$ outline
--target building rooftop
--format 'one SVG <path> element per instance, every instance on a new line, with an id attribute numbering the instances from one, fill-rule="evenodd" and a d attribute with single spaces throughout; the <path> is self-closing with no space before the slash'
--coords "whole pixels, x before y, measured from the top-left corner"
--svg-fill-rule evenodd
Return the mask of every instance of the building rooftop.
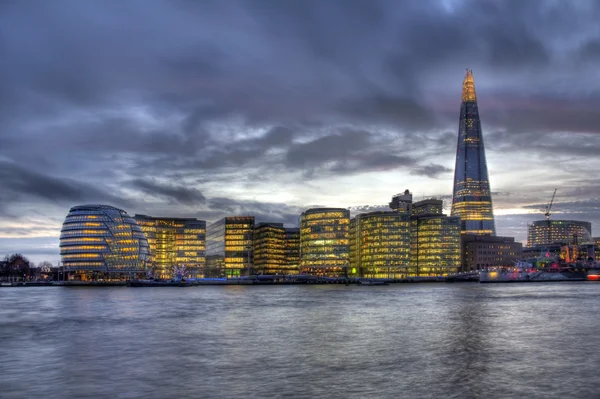
<path id="1" fill-rule="evenodd" d="M 474 79 L 472 74 L 472 70 L 468 69 L 467 70 L 465 78 L 463 82 L 462 97 L 462 102 L 472 101 L 476 101 L 476 95 L 475 90 Z"/>

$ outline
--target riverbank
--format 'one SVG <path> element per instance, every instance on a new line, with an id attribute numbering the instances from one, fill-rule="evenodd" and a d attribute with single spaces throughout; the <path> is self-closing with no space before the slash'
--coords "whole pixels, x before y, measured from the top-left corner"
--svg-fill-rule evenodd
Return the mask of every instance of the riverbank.
<path id="1" fill-rule="evenodd" d="M 123 281 L 70 281 L 24 282 L 1 283 L 0 287 L 113 287 L 118 286 L 139 288 L 144 287 L 186 287 L 210 285 L 290 285 L 326 284 L 363 285 L 380 285 L 414 283 L 441 283 L 451 281 L 443 277 L 415 277 L 399 279 L 379 279 L 357 278 L 346 279 L 342 278 L 328 278 L 309 276 L 298 276 L 293 278 L 289 278 L 270 276 L 257 276 L 249 278 L 233 278 L 227 279 L 212 278 L 177 281 L 141 280 Z"/>

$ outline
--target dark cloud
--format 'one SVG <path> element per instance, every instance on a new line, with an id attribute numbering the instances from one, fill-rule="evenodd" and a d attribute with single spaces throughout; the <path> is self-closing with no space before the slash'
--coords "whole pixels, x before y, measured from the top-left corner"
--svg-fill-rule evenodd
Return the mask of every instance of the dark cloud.
<path id="1" fill-rule="evenodd" d="M 153 179 L 138 179 L 131 182 L 132 186 L 138 189 L 142 192 L 150 196 L 155 196 L 165 199 L 171 203 L 176 204 L 191 205 L 200 206 L 205 203 L 206 199 L 202 193 L 198 190 L 185 185 L 162 184 Z"/>
<path id="2" fill-rule="evenodd" d="M 0 180 L 2 184 L 2 195 L 3 203 L 11 203 L 43 201 L 78 203 L 90 201 L 96 201 L 127 205 L 128 201 L 109 193 L 109 188 L 102 189 L 91 185 L 68 178 L 62 178 L 49 176 L 30 170 L 15 163 L 0 160 Z"/>
<path id="3" fill-rule="evenodd" d="M 600 59 L 600 39 L 596 38 L 588 41 L 580 47 L 578 53 L 581 60 L 585 62 L 589 61 L 596 62 Z"/>
<path id="4" fill-rule="evenodd" d="M 305 210 L 303 207 L 289 206 L 279 203 L 275 203 L 252 201 L 244 201 L 236 200 L 229 198 L 217 197 L 209 200 L 208 205 L 212 212 L 206 215 L 208 220 L 215 221 L 220 218 L 227 216 L 238 215 L 246 215 L 255 216 L 255 222 L 279 222 L 289 227 L 298 225 L 298 219 L 300 214 Z"/>
<path id="5" fill-rule="evenodd" d="M 596 72 L 600 48 L 596 25 L 600 15 L 600 3 L 590 0 L 555 2 L 540 0 L 463 0 L 435 2 L 380 0 L 350 2 L 337 0 L 223 2 L 219 1 L 92 1 L 58 0 L 51 2 L 0 2 L 0 27 L 0 184 L 0 222 L 23 212 L 45 212 L 55 225 L 71 205 L 84 202 L 105 202 L 125 208 L 131 213 L 195 215 L 211 221 L 228 214 L 250 213 L 292 224 L 307 203 L 322 202 L 334 206 L 355 206 L 363 190 L 394 193 L 407 186 L 426 195 L 446 196 L 450 192 L 462 78 L 466 66 L 474 70 L 492 187 L 500 192 L 493 198 L 497 209 L 537 209 L 547 201 L 555 185 L 560 187 L 556 211 L 593 216 L 597 182 L 591 171 L 598 168 L 600 91 Z M 522 227 L 522 216 L 502 218 Z"/>
<path id="6" fill-rule="evenodd" d="M 339 134 L 328 135 L 309 142 L 295 145 L 287 154 L 287 165 L 291 167 L 311 168 L 320 166 L 331 161 L 335 161 L 339 160 L 343 161 L 348 160 L 353 156 L 368 145 L 370 133 L 363 131 L 348 130 Z"/>
<path id="7" fill-rule="evenodd" d="M 356 100 L 344 102 L 340 105 L 340 110 L 345 114 L 347 119 L 380 125 L 389 124 L 393 126 L 416 130 L 423 130 L 435 128 L 435 115 L 427 107 L 420 104 L 414 99 L 395 97 L 385 94 L 381 94 Z"/>
<path id="8" fill-rule="evenodd" d="M 287 167 L 302 169 L 306 174 L 311 175 L 317 171 L 341 174 L 362 173 L 366 172 L 388 170 L 415 165 L 416 161 L 412 158 L 394 150 L 389 145 L 379 142 L 373 133 L 367 131 L 350 129 L 344 129 L 334 134 L 326 135 L 304 143 L 298 143 L 291 146 L 286 155 L 285 163 Z"/>
<path id="9" fill-rule="evenodd" d="M 444 166 L 435 164 L 430 164 L 418 168 L 411 173 L 418 175 L 423 175 L 432 178 L 439 178 L 439 175 L 446 173 L 453 172 L 453 170 Z"/>

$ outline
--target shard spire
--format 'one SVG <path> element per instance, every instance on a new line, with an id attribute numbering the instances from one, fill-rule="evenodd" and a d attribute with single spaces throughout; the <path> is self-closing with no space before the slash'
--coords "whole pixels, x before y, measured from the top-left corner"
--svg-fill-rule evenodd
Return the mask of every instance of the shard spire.
<path id="1" fill-rule="evenodd" d="M 476 96 L 474 80 L 472 73 L 472 70 L 468 69 L 467 70 L 465 78 L 463 82 L 462 97 L 462 102 L 471 101 L 476 101 Z"/>
<path id="2" fill-rule="evenodd" d="M 475 85 L 472 71 L 467 69 L 462 90 L 462 101 L 460 113 L 454 183 L 453 199 L 451 212 L 452 216 L 461 216 L 461 230 L 463 234 L 495 235 L 495 224 L 489 179 L 481 126 L 475 90 Z"/>

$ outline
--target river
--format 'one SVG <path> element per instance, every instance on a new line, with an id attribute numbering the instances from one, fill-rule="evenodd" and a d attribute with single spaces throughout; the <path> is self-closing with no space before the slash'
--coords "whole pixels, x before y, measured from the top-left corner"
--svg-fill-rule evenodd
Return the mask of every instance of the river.
<path id="1" fill-rule="evenodd" d="M 387 286 L 312 285 L 306 286 L 219 286 L 147 288 L 113 288 L 59 287 L 0 288 L 0 398 L 424 398 L 600 398 L 600 283 L 489 284 L 467 283 L 400 284 Z"/>

